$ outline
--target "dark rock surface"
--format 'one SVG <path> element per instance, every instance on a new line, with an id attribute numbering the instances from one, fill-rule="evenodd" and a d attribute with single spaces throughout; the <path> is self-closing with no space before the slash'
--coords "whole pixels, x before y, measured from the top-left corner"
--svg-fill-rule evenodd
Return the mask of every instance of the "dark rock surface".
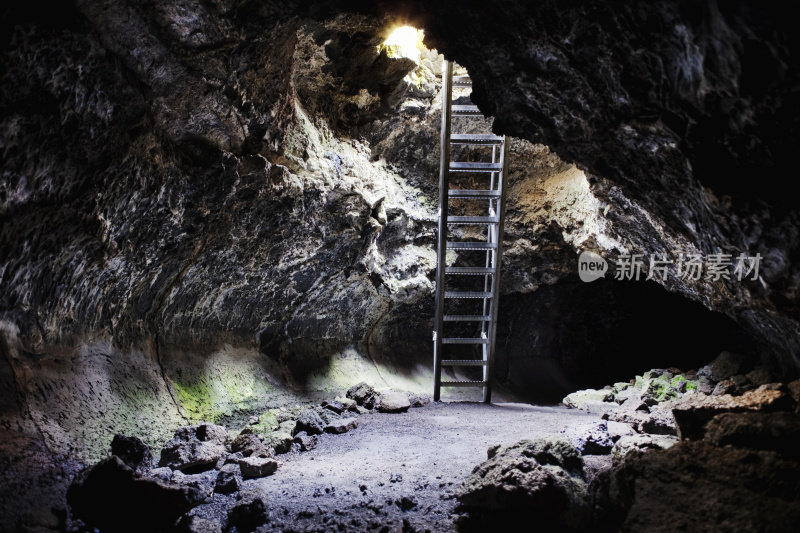
<path id="1" fill-rule="evenodd" d="M 296 424 L 295 433 L 304 432 L 310 435 L 316 435 L 322 433 L 325 427 L 325 422 L 315 410 L 311 409 L 305 409 L 299 413 Z"/>
<path id="2" fill-rule="evenodd" d="M 366 408 L 367 409 L 373 409 L 376 403 L 378 396 L 373 387 L 363 382 L 349 388 L 346 393 L 347 398 L 354 400 L 358 405 Z"/>
<path id="3" fill-rule="evenodd" d="M 228 512 L 228 524 L 243 532 L 251 532 L 268 521 L 266 497 L 261 492 L 242 492 L 239 496 Z"/>
<path id="4" fill-rule="evenodd" d="M 497 527 L 509 526 L 526 522 L 534 516 L 539 527 L 557 528 L 571 530 L 586 527 L 591 519 L 591 504 L 585 481 L 582 476 L 583 463 L 579 452 L 565 439 L 541 439 L 534 441 L 524 441 L 511 445 L 490 447 L 487 461 L 474 469 L 458 490 L 457 495 L 461 510 L 469 514 L 462 524 L 463 528 L 478 530 L 492 524 Z"/>
<path id="5" fill-rule="evenodd" d="M 698 439 L 703 437 L 705 424 L 717 415 L 729 412 L 757 411 L 761 412 L 788 409 L 793 403 L 783 386 L 779 384 L 763 385 L 753 391 L 749 391 L 740 396 L 722 395 L 716 396 L 694 395 L 686 396 L 672 406 L 672 411 L 677 427 L 678 436 L 683 439 Z"/>
<path id="6" fill-rule="evenodd" d="M 189 473 L 197 472 L 213 468 L 219 460 L 226 453 L 225 444 L 228 438 L 227 430 L 223 427 L 212 424 L 199 424 L 199 425 L 180 428 L 162 450 L 159 466 L 166 466 Z"/>
<path id="7" fill-rule="evenodd" d="M 335 420 L 327 424 L 324 429 L 325 433 L 340 434 L 354 429 L 358 427 L 358 420 L 355 418 L 342 418 L 344 419 Z M 304 444 L 302 440 L 300 444 Z"/>
<path id="8" fill-rule="evenodd" d="M 115 435 L 111 443 L 111 454 L 121 459 L 126 465 L 135 470 L 147 470 L 153 467 L 153 460 L 151 452 L 148 446 L 137 437 L 133 436 Z"/>
<path id="9" fill-rule="evenodd" d="M 89 469 L 74 481 L 67 494 L 67 499 L 75 516 L 89 524 L 102 530 L 115 531 L 159 531 L 169 527 L 183 514 L 203 501 L 205 497 L 198 489 L 138 475 L 119 458 L 112 456 Z"/>
<path id="10" fill-rule="evenodd" d="M 622 529 L 628 531 L 650 529 L 655 524 L 667 524 L 668 530 L 717 531 L 792 531 L 800 517 L 800 488 L 797 481 L 800 474 L 798 462 L 785 459 L 775 452 L 725 447 L 719 448 L 705 441 L 684 441 L 665 450 L 628 455 L 621 467 L 612 473 L 612 493 L 619 507 L 625 509 Z"/>
<path id="11" fill-rule="evenodd" d="M 218 472 L 215 482 L 214 491 L 219 493 L 226 494 L 237 492 L 240 487 L 239 477 L 238 476 L 241 472 L 239 466 L 235 464 L 225 464 Z"/>

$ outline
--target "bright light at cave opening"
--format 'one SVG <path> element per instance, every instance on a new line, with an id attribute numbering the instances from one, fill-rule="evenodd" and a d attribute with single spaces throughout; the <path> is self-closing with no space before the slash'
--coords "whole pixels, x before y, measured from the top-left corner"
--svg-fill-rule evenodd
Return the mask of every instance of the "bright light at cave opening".
<path id="1" fill-rule="evenodd" d="M 423 47 L 424 30 L 419 30 L 410 26 L 402 26 L 393 30 L 389 36 L 380 47 L 381 50 L 385 50 L 389 58 L 408 58 L 419 64 L 421 57 L 421 51 Z"/>

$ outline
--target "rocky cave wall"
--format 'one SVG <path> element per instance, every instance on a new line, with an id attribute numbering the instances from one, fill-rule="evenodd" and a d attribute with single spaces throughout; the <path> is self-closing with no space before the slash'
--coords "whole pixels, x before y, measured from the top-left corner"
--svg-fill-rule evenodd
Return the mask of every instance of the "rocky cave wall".
<path id="1" fill-rule="evenodd" d="M 439 105 L 435 52 L 423 58 L 422 66 L 377 51 L 390 28 L 403 21 L 425 28 L 427 44 L 467 67 L 475 81 L 474 100 L 494 120 L 495 131 L 513 135 L 498 364 L 500 381 L 515 393 L 553 397 L 578 386 L 597 385 L 655 365 L 702 364 L 724 348 L 776 356 L 784 371 L 796 372 L 798 352 L 798 214 L 782 192 L 796 138 L 796 39 L 779 14 L 747 3 L 498 2 L 490 17 L 468 2 L 330 3 L 298 4 L 248 1 L 80 2 L 50 12 L 37 5 L 9 8 L 3 48 L 0 310 L 4 380 L 13 383 L 14 398 L 4 401 L 3 426 L 26 435 L 41 433 L 51 450 L 93 457 L 118 430 L 164 440 L 173 426 L 188 419 L 223 420 L 254 406 L 291 401 L 293 389 L 342 388 L 357 374 L 409 389 L 428 390 L 437 189 Z M 576 254 L 586 248 L 612 259 L 619 254 L 761 253 L 763 283 L 661 280 L 631 284 L 577 282 Z M 654 347 L 652 333 L 659 333 L 665 344 Z"/>

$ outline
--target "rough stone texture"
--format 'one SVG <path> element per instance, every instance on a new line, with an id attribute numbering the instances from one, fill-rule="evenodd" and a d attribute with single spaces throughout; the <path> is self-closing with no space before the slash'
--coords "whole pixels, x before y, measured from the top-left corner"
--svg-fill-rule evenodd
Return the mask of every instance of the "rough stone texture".
<path id="1" fill-rule="evenodd" d="M 205 496 L 196 488 L 178 485 L 147 477 L 136 475 L 133 470 L 116 457 L 112 456 L 96 465 L 75 479 L 67 494 L 67 499 L 75 516 L 102 530 L 117 531 L 157 531 L 172 525 L 178 517 L 203 501 Z"/>
<path id="2" fill-rule="evenodd" d="M 395 391 L 381 392 L 379 403 L 377 407 L 378 411 L 385 413 L 402 413 L 407 411 L 411 406 L 407 394 Z"/>
<path id="3" fill-rule="evenodd" d="M 589 410 L 593 407 L 598 407 L 598 404 L 612 401 L 614 397 L 613 391 L 606 389 L 600 390 L 589 389 L 585 390 L 577 391 L 566 396 L 562 401 L 565 406 L 571 408 L 575 408 Z M 600 405 L 599 407 L 601 410 L 604 406 Z"/>
<path id="4" fill-rule="evenodd" d="M 217 520 L 211 520 L 195 516 L 186 516 L 181 519 L 176 527 L 176 533 L 222 533 L 222 526 Z"/>
<path id="5" fill-rule="evenodd" d="M 748 450 L 729 447 L 719 448 L 707 442 L 684 441 L 665 450 L 629 455 L 611 475 L 611 492 L 621 524 L 613 528 L 628 531 L 659 529 L 709 532 L 714 531 L 792 531 L 800 519 L 800 488 L 797 481 L 800 477 L 800 467 L 796 461 L 788 461 L 775 452 Z"/>
<path id="6" fill-rule="evenodd" d="M 235 453 L 241 452 L 243 456 L 270 457 L 274 455 L 272 448 L 268 447 L 255 435 L 249 432 L 242 431 L 233 441 L 231 444 L 231 451 Z"/>
<path id="7" fill-rule="evenodd" d="M 358 405 L 368 409 L 373 409 L 377 400 L 378 395 L 374 389 L 369 385 L 362 382 L 349 388 L 346 393 L 347 398 L 354 400 Z"/>
<path id="8" fill-rule="evenodd" d="M 227 430 L 223 427 L 212 424 L 200 424 L 181 428 L 176 431 L 173 439 L 166 444 L 162 450 L 159 466 L 167 466 L 187 472 L 203 471 L 214 467 L 219 460 L 225 453 L 225 443 L 228 438 Z"/>
<path id="9" fill-rule="evenodd" d="M 732 412 L 715 415 L 705 426 L 703 439 L 717 446 L 723 446 L 730 445 L 734 447 L 776 451 L 787 457 L 798 459 L 800 455 L 800 417 L 791 412 L 775 412 L 771 413 L 751 412 Z"/>
<path id="10" fill-rule="evenodd" d="M 153 467 L 153 460 L 151 452 L 148 446 L 137 437 L 133 436 L 115 435 L 111 443 L 111 454 L 120 458 L 126 465 L 135 470 L 147 470 Z"/>
<path id="11" fill-rule="evenodd" d="M 615 462 L 620 461 L 628 454 L 634 451 L 642 451 L 666 449 L 676 444 L 678 441 L 677 437 L 658 435 L 639 434 L 637 435 L 630 435 L 622 436 L 614 445 L 611 452 L 612 457 Z"/>
<path id="12" fill-rule="evenodd" d="M 431 400 L 430 396 L 426 394 L 410 394 L 408 399 L 410 404 L 412 408 L 418 408 L 423 407 L 429 404 Z"/>
<path id="13" fill-rule="evenodd" d="M 294 434 L 298 431 L 297 424 L 293 419 L 280 423 L 279 427 L 265 438 L 266 443 L 278 454 L 286 453 L 290 450 Z"/>
<path id="14" fill-rule="evenodd" d="M 239 460 L 238 462 L 243 478 L 247 479 L 264 477 L 272 474 L 278 469 L 278 462 L 271 458 L 251 457 L 246 457 Z"/>
<path id="15" fill-rule="evenodd" d="M 349 431 L 358 427 L 358 420 L 355 418 L 345 418 L 337 420 L 331 422 L 325 426 L 324 431 L 327 433 L 337 434 L 341 434 Z"/>
<path id="16" fill-rule="evenodd" d="M 723 395 L 719 396 L 707 396 L 698 394 L 685 396 L 677 403 L 672 406 L 672 411 L 675 421 L 679 438 L 697 439 L 702 438 L 704 425 L 716 415 L 727 412 L 758 411 L 773 411 L 791 407 L 793 402 L 782 385 L 776 384 L 768 385 L 759 387 L 740 396 Z"/>
<path id="17" fill-rule="evenodd" d="M 228 524 L 243 532 L 249 532 L 254 530 L 268 521 L 267 506 L 265 496 L 259 492 L 241 492 L 239 496 L 238 500 L 233 504 L 228 512 Z"/>
<path id="18" fill-rule="evenodd" d="M 225 464 L 218 472 L 215 482 L 214 491 L 223 494 L 229 494 L 238 491 L 240 485 L 238 475 L 241 471 L 239 466 L 235 464 Z"/>
<path id="19" fill-rule="evenodd" d="M 461 509 L 469 514 L 469 526 L 477 528 L 481 524 L 507 525 L 517 523 L 525 517 L 535 516 L 537 523 L 543 526 L 576 529 L 586 526 L 591 518 L 591 507 L 586 485 L 582 475 L 583 462 L 578 451 L 565 439 L 524 441 L 511 445 L 490 448 L 488 460 L 475 468 L 458 490 L 457 496 Z"/>
<path id="20" fill-rule="evenodd" d="M 322 433 L 325 427 L 325 423 L 317 412 L 312 409 L 305 409 L 298 414 L 295 429 L 295 434 L 303 431 L 310 435 L 316 435 Z"/>
<path id="21" fill-rule="evenodd" d="M 697 376 L 706 376 L 714 381 L 721 382 L 743 372 L 747 363 L 747 357 L 743 354 L 724 351 L 717 356 L 712 362 L 698 370 Z"/>
<path id="22" fill-rule="evenodd" d="M 307 435 L 304 431 L 295 436 L 293 441 L 299 445 L 301 451 L 308 451 L 316 447 L 318 443 L 318 437 L 314 435 Z"/>
<path id="23" fill-rule="evenodd" d="M 614 444 L 612 437 L 609 432 L 608 422 L 602 421 L 590 427 L 584 427 L 571 429 L 567 431 L 567 437 L 581 455 L 602 455 L 609 454 Z"/>

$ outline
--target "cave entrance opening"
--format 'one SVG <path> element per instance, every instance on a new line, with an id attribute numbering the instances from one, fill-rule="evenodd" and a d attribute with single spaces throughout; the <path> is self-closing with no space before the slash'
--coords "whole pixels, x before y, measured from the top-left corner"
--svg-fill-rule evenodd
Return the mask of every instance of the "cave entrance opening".
<path id="1" fill-rule="evenodd" d="M 472 81 L 466 70 L 446 60 L 443 69 L 438 236 L 434 328 L 434 401 L 440 401 L 441 387 L 480 387 L 483 391 L 483 402 L 490 403 L 492 393 L 492 381 L 502 253 L 503 222 L 505 210 L 504 181 L 507 174 L 508 146 L 505 136 L 494 135 L 479 109 L 470 99 Z M 448 377 L 442 378 L 443 366 L 447 368 Z"/>

